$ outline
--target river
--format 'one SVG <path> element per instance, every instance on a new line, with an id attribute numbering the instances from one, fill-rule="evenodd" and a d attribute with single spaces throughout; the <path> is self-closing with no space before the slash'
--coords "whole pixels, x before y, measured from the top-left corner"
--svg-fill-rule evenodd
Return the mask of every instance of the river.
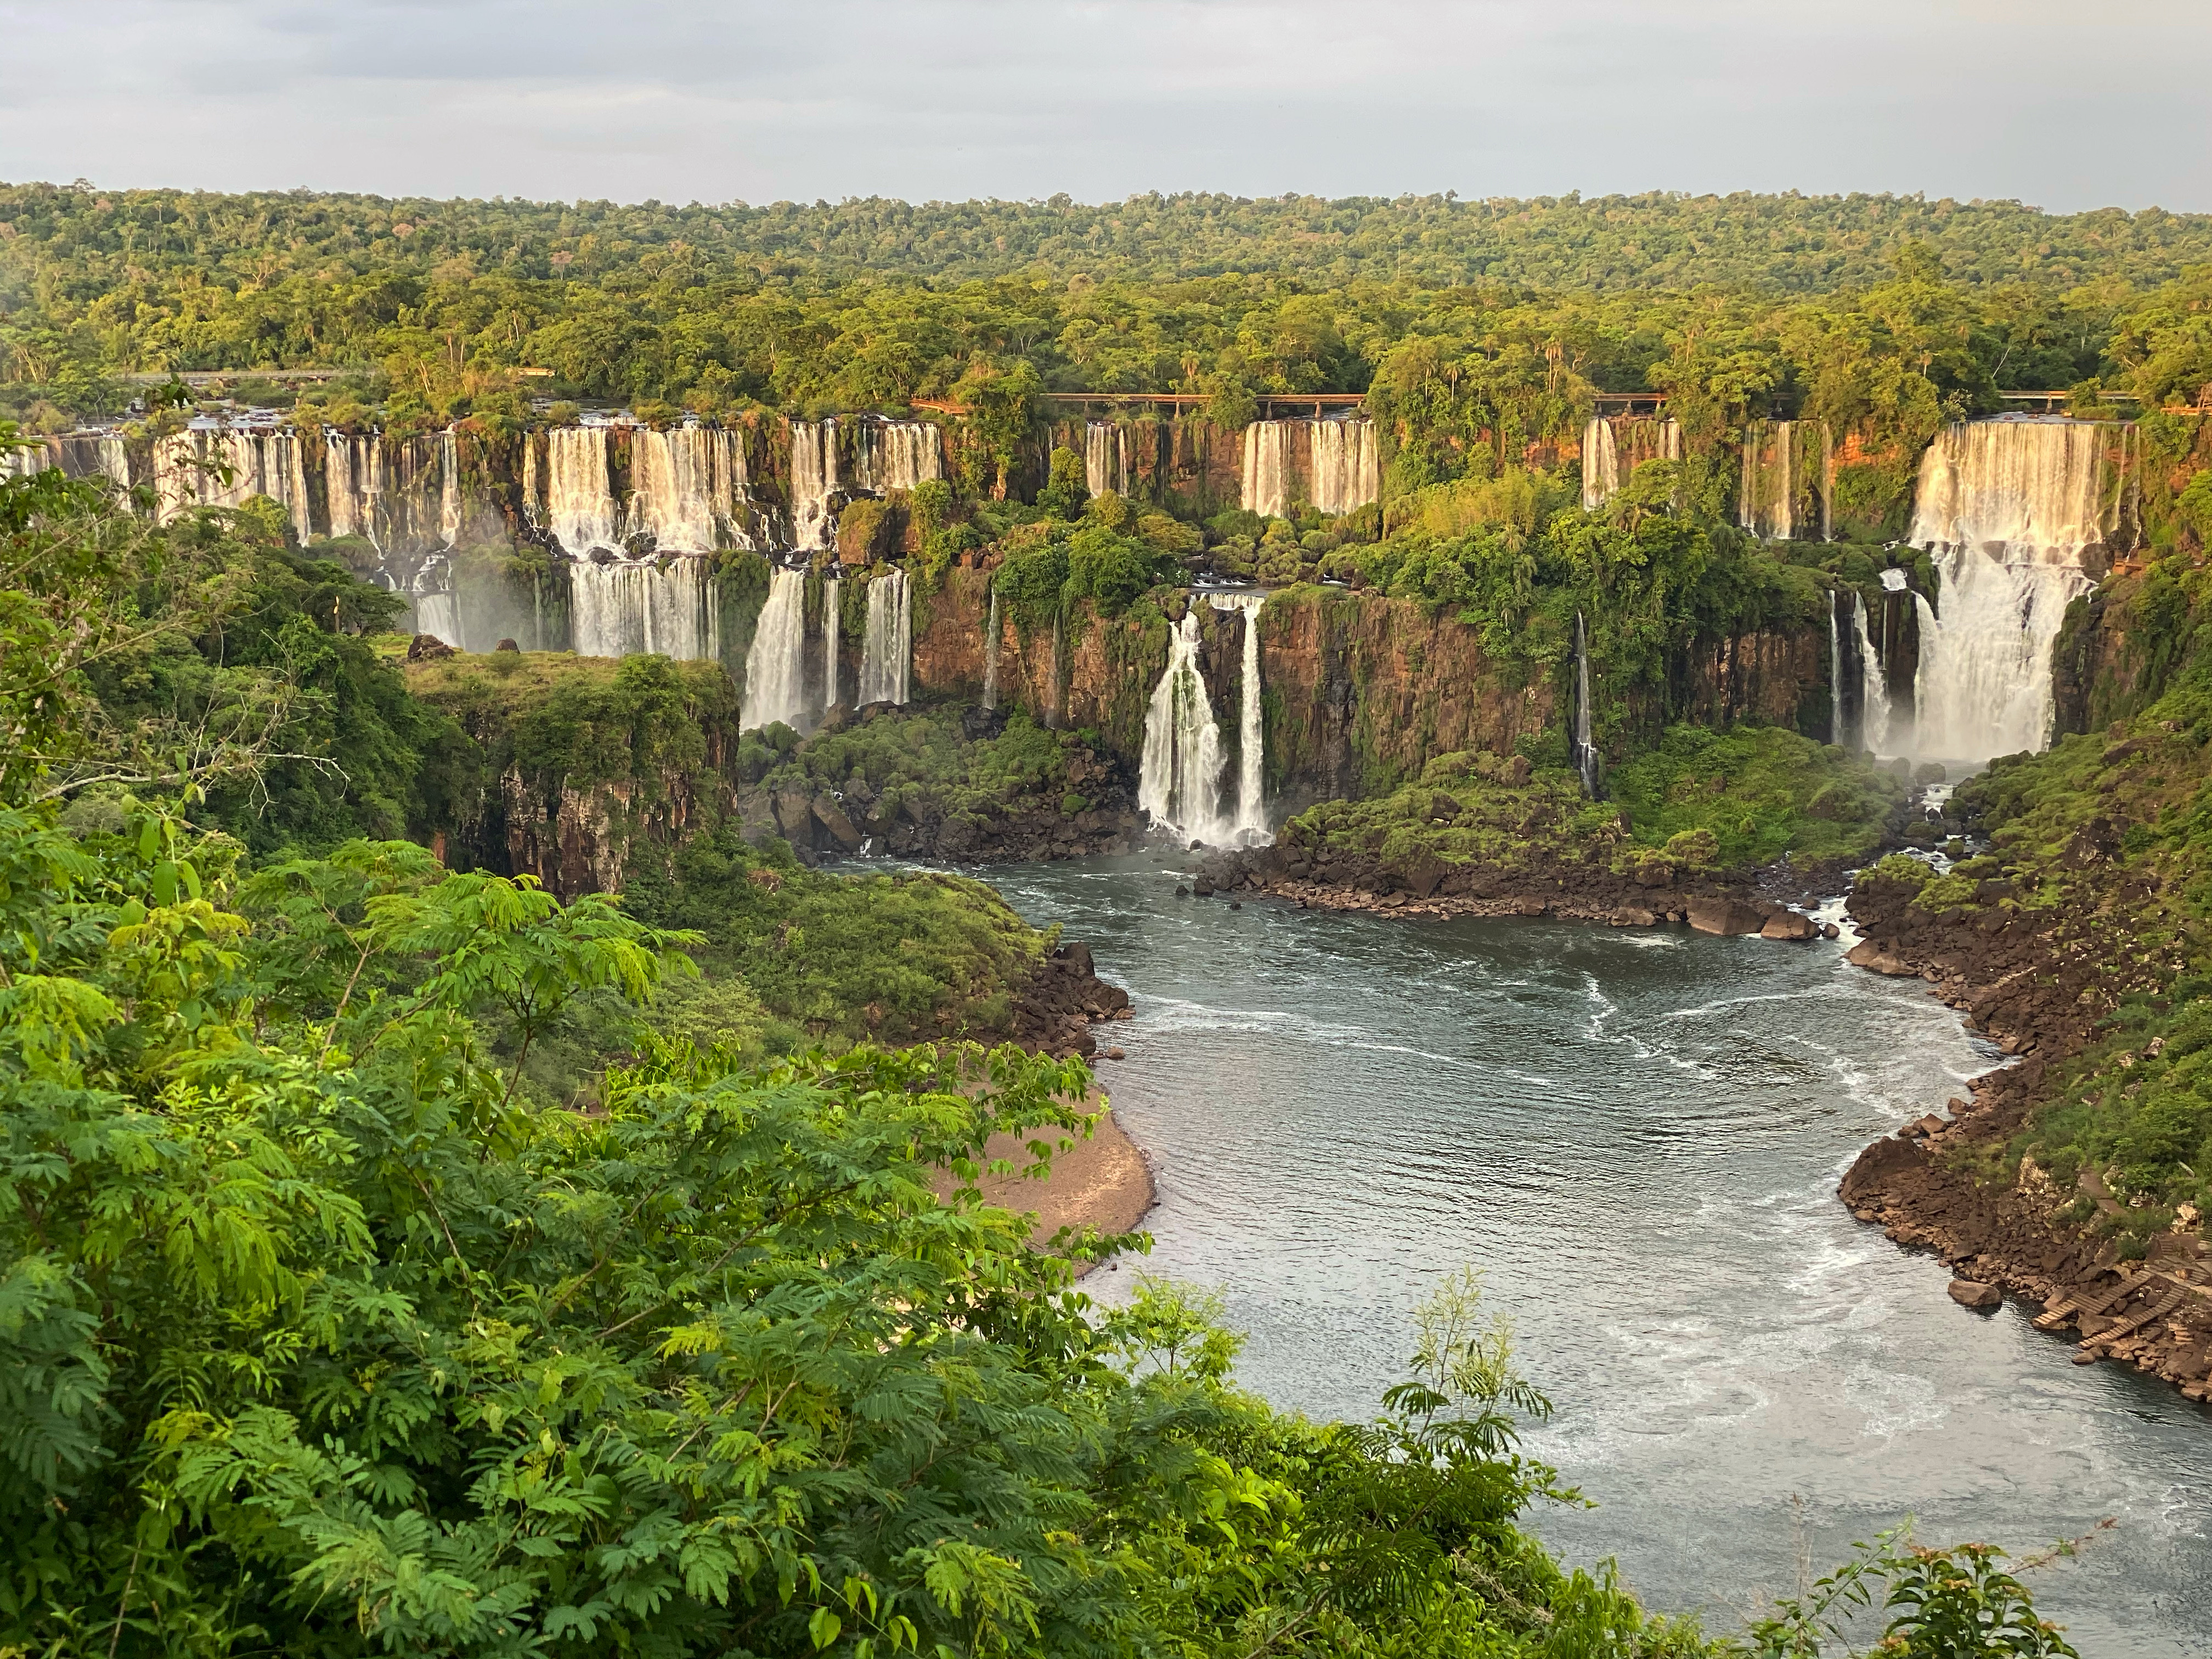
<path id="1" fill-rule="evenodd" d="M 1102 974 L 1131 991 L 1136 1018 L 1103 1030 L 1128 1057 L 1098 1066 L 1122 1121 L 1158 1166 L 1152 1257 L 1089 1282 L 1112 1300 L 1143 1270 L 1219 1289 L 1248 1342 L 1238 1375 L 1279 1405 L 1319 1416 L 1367 1416 L 1410 1351 L 1410 1311 L 1440 1273 L 1472 1263 L 1515 1329 L 1522 1364 L 1558 1408 L 1526 1443 L 1595 1503 L 1589 1510 L 1547 1506 L 1532 1525 L 1573 1563 L 1613 1557 L 1648 1606 L 1701 1613 L 1709 1631 L 1733 1631 L 1763 1595 L 1796 1589 L 1801 1546 L 1820 1568 L 1910 1512 L 1923 1541 L 1989 1540 L 2019 1553 L 2118 1520 L 2081 1557 L 2035 1575 L 2039 1605 L 2091 1659 L 2212 1654 L 2212 1430 L 2205 1411 L 2114 1365 L 2074 1366 L 2069 1342 L 2035 1333 L 2018 1307 L 1979 1316 L 1952 1304 L 1940 1261 L 1898 1249 L 1834 1199 L 1836 1181 L 1866 1142 L 1932 1109 L 1997 1058 L 1917 981 L 1890 981 L 1844 965 L 1840 944 L 1799 945 L 1537 921 L 1410 921 L 1175 896 L 1176 861 L 1147 855 L 998 869 L 989 878 L 1028 919 L 1091 944 Z"/>

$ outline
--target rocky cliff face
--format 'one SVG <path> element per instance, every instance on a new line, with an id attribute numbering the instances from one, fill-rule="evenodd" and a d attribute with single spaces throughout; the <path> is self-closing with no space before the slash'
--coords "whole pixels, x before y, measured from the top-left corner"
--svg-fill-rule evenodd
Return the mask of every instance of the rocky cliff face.
<path id="1" fill-rule="evenodd" d="M 1509 754 L 1525 740 L 1558 735 L 1569 711 L 1569 665 L 1498 662 L 1484 648 L 1480 631 L 1445 611 L 1428 616 L 1416 602 L 1337 587 L 1306 586 L 1272 595 L 1261 615 L 1262 704 L 1268 799 L 1280 814 L 1395 787 L 1439 755 L 1478 749 Z M 1168 625 L 1194 605 L 1199 617 L 1203 672 L 1225 746 L 1236 742 L 1243 675 L 1243 618 L 1195 595 L 1176 595 L 1166 610 L 1142 602 L 1121 618 L 1080 617 L 1055 630 L 1000 617 L 997 682 L 1000 707 L 1024 708 L 1047 726 L 1096 729 L 1111 753 L 1133 764 L 1142 749 L 1146 705 L 1168 657 Z M 1652 732 L 1670 719 L 1723 726 L 1749 718 L 1825 739 L 1829 733 L 1828 641 L 1824 629 L 1755 632 L 1701 642 L 1678 659 L 1666 685 L 1630 693 L 1633 729 Z M 980 565 L 951 569 L 916 617 L 915 685 L 933 695 L 980 699 L 988 675 L 988 568 Z"/>

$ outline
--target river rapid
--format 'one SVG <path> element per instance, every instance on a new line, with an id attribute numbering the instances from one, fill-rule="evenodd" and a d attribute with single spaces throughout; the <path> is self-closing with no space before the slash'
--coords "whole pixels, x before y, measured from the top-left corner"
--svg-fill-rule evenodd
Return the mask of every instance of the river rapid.
<path id="1" fill-rule="evenodd" d="M 1179 860 L 1146 855 L 996 869 L 989 878 L 1028 919 L 1091 944 L 1102 974 L 1131 991 L 1136 1018 L 1099 1031 L 1128 1056 L 1098 1066 L 1121 1121 L 1157 1165 L 1152 1254 L 1086 1284 L 1114 1301 L 1142 1270 L 1219 1289 L 1247 1342 L 1238 1375 L 1279 1405 L 1317 1416 L 1368 1416 L 1411 1351 L 1411 1311 L 1441 1273 L 1472 1263 L 1515 1329 L 1521 1363 L 1559 1409 L 1526 1443 L 1596 1504 L 1539 1510 L 1532 1525 L 1572 1563 L 1611 1558 L 1650 1607 L 1702 1613 L 1709 1631 L 1733 1631 L 1765 1597 L 1798 1588 L 1801 1553 L 1820 1570 L 1910 1512 L 1923 1540 L 1987 1540 L 2019 1553 L 2118 1520 L 2083 1556 L 2035 1575 L 2039 1605 L 2091 1659 L 2212 1654 L 2212 1419 L 2175 1394 L 2112 1365 L 2074 1366 L 2069 1341 L 2036 1334 L 2016 1306 L 1979 1316 L 1953 1304 L 1940 1261 L 1901 1251 L 1841 1207 L 1834 1185 L 1864 1144 L 1942 1103 L 1997 1057 L 1916 981 L 1892 981 L 1844 965 L 1842 943 L 1802 945 L 1528 920 L 1414 921 L 1174 896 Z"/>

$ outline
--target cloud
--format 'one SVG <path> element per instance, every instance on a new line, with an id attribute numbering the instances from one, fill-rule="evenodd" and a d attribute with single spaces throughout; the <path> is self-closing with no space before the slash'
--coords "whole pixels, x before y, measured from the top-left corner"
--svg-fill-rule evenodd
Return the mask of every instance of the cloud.
<path id="1" fill-rule="evenodd" d="M 125 0 L 93 8 L 0 0 L 0 162 L 12 176 L 229 189 L 298 185 L 385 193 L 763 201 L 881 194 L 918 199 L 1069 194 L 1095 201 L 1151 189 L 1387 195 L 1453 188 L 1469 197 L 1645 190 L 1882 190 L 2027 199 L 2058 210 L 2106 204 L 2212 210 L 2212 156 L 2198 88 L 2212 63 L 2212 11 L 2196 0 L 2114 0 L 2094 9 L 2044 0 L 1861 0 L 1850 9 L 1753 0 L 865 0 L 609 6 L 605 0 Z"/>

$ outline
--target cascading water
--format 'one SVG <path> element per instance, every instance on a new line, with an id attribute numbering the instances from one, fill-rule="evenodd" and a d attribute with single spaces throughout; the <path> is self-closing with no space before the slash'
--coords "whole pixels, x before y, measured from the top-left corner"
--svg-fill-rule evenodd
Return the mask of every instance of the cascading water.
<path id="1" fill-rule="evenodd" d="M 1218 612 L 1242 614 L 1243 630 L 1240 687 L 1238 778 L 1237 803 L 1231 838 L 1240 844 L 1257 844 L 1268 840 L 1268 825 L 1264 798 L 1264 744 L 1260 617 L 1265 594 L 1216 595 L 1211 603 Z"/>
<path id="2" fill-rule="evenodd" d="M 884 702 L 902 705 L 908 702 L 911 656 L 910 591 L 906 572 L 896 569 L 869 580 L 866 592 L 867 611 L 858 693 L 858 707 Z"/>
<path id="3" fill-rule="evenodd" d="M 747 658 L 742 726 L 753 730 L 779 721 L 798 731 L 805 731 L 806 703 L 805 693 L 805 570 L 778 567 L 771 571 L 769 592 Z"/>
<path id="4" fill-rule="evenodd" d="M 609 658 L 653 653 L 682 660 L 708 660 L 720 656 L 719 615 L 711 576 L 711 561 L 700 557 L 675 557 L 665 562 L 579 560 L 570 564 L 572 647 L 579 655 Z"/>
<path id="5" fill-rule="evenodd" d="M 920 483 L 943 477 L 942 449 L 939 428 L 932 422 L 870 421 L 861 423 L 855 435 L 855 487 L 878 495 L 913 489 Z"/>
<path id="6" fill-rule="evenodd" d="M 791 422 L 790 495 L 793 546 L 799 550 L 816 550 L 830 545 L 835 521 L 830 511 L 829 496 L 836 488 L 836 422 L 832 418 L 816 422 Z"/>
<path id="7" fill-rule="evenodd" d="M 1199 662 L 1201 636 L 1195 610 L 1188 611 L 1169 635 L 1169 660 L 1148 703 L 1139 765 L 1139 805 L 1156 823 L 1174 829 L 1180 836 L 1223 845 L 1234 838 L 1234 825 L 1222 817 L 1218 799 L 1224 763 L 1218 730 Z"/>
<path id="8" fill-rule="evenodd" d="M 835 576 L 825 578 L 823 588 L 823 630 L 825 661 L 823 708 L 825 714 L 839 703 L 839 678 L 842 623 L 842 579 Z"/>
<path id="9" fill-rule="evenodd" d="M 1380 498 L 1379 459 L 1372 423 L 1364 418 L 1317 419 L 1307 422 L 1311 464 L 1310 502 L 1321 512 L 1333 515 L 1343 514 Z"/>
<path id="10" fill-rule="evenodd" d="M 1870 639 L 1867 610 L 1863 598 L 1855 592 L 1852 597 L 1853 620 L 1859 676 L 1860 694 L 1858 737 L 1859 746 L 1870 752 L 1880 753 L 1889 740 L 1891 713 L 1887 685 L 1882 666 Z"/>
<path id="11" fill-rule="evenodd" d="M 2112 452 L 2124 444 L 2124 433 L 2110 424 L 2054 421 L 1998 420 L 1953 426 L 1940 433 L 1922 459 L 1909 540 L 1934 554 L 1940 581 L 1936 609 L 1918 597 L 1920 630 L 1914 744 L 1921 756 L 1967 762 L 2045 746 L 2050 738 L 2053 709 L 2051 651 L 2068 604 L 2094 586 L 2111 543 L 2125 536 L 2128 471 Z"/>
<path id="12" fill-rule="evenodd" d="M 1262 517 L 1285 516 L 1292 471 L 1291 438 L 1296 422 L 1286 421 L 1255 421 L 1244 428 L 1241 507 Z"/>
<path id="13" fill-rule="evenodd" d="M 1833 439 L 1825 422 L 1782 420 L 1750 422 L 1744 431 L 1737 517 L 1741 527 L 1765 540 L 1830 539 L 1833 483 Z"/>
<path id="14" fill-rule="evenodd" d="M 1593 510 L 1603 505 L 1620 488 L 1617 447 L 1611 422 L 1602 416 L 1593 416 L 1587 424 L 1582 447 L 1583 504 L 1586 510 Z"/>
<path id="15" fill-rule="evenodd" d="M 449 428 L 440 434 L 440 479 L 441 496 L 440 533 L 442 544 L 448 550 L 458 546 L 463 532 L 463 512 L 458 434 Z"/>
<path id="16" fill-rule="evenodd" d="M 1000 675 L 1001 622 L 999 596 L 994 586 L 989 599 L 984 653 L 985 666 L 982 706 L 987 712 L 995 710 L 998 705 Z"/>
<path id="17" fill-rule="evenodd" d="M 310 495 L 300 440 L 289 430 L 188 429 L 158 442 L 153 457 L 157 519 L 166 523 L 190 507 L 236 507 L 254 496 L 266 496 L 282 506 L 302 543 L 313 535 Z"/>
<path id="18" fill-rule="evenodd" d="M 1831 711 L 1828 743 L 1839 747 L 1844 741 L 1845 724 L 1843 688 L 1843 654 L 1841 642 L 1841 629 L 1837 611 L 1839 596 L 1832 591 L 1828 597 L 1829 650 L 1828 656 Z"/>
<path id="19" fill-rule="evenodd" d="M 332 429 L 325 429 L 325 482 L 330 534 L 333 537 L 362 538 L 382 548 L 376 505 L 384 493 L 381 448 L 374 436 L 361 437 Z"/>
<path id="20" fill-rule="evenodd" d="M 660 552 L 712 553 L 717 546 L 717 519 L 729 516 L 730 465 L 717 451 L 731 446 L 732 434 L 701 426 L 685 426 L 665 432 L 640 428 L 631 434 L 631 477 L 633 494 L 624 529 L 626 536 L 648 535 Z"/>
<path id="21" fill-rule="evenodd" d="M 1572 758 L 1588 795 L 1595 799 L 1599 792 L 1600 763 L 1593 740 L 1592 700 L 1586 629 L 1582 612 L 1577 611 L 1575 642 L 1576 662 L 1576 694 L 1573 714 Z"/>
<path id="22" fill-rule="evenodd" d="M 1092 496 L 1110 493 L 1126 496 L 1131 492 L 1127 430 L 1115 422 L 1093 421 L 1085 423 L 1084 452 L 1086 489 Z"/>
<path id="23" fill-rule="evenodd" d="M 607 428 L 601 426 L 556 428 L 547 434 L 546 529 L 571 556 L 579 559 L 595 548 L 619 549 L 622 544 L 621 526 L 612 489 Z"/>

